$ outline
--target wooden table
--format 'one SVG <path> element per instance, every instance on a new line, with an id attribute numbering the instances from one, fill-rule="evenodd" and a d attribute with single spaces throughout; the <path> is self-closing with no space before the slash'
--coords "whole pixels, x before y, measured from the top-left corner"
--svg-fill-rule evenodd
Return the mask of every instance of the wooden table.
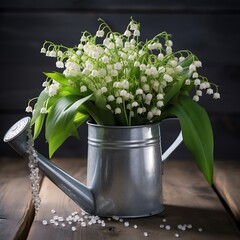
<path id="1" fill-rule="evenodd" d="M 28 177 L 28 171 L 27 162 L 23 159 L 16 159 L 2 158 L 0 161 L 0 240 L 26 239 L 29 240 L 61 240 L 80 239 L 84 240 L 103 239 L 114 239 L 125 240 L 146 239 L 146 234 L 148 239 L 178 239 L 233 240 L 240 239 L 239 223 L 240 221 L 240 181 L 239 179 L 240 167 L 239 161 L 216 161 L 215 168 L 215 182 L 213 187 L 209 187 L 193 161 L 169 160 L 164 164 L 163 187 L 164 204 L 166 209 L 162 214 L 152 217 L 136 219 L 123 219 L 123 223 L 115 220 L 103 219 L 106 225 L 96 224 L 84 227 L 79 222 L 70 224 L 65 221 L 66 226 L 62 228 L 61 223 L 58 226 L 48 222 L 56 215 L 65 218 L 76 210 L 81 218 L 81 209 L 44 176 L 41 185 L 40 196 L 42 201 L 40 211 L 34 219 L 34 214 Z M 54 159 L 57 165 L 61 166 L 64 170 L 82 181 L 86 179 L 86 161 L 77 159 Z M 178 229 L 178 225 L 183 225 L 187 224 L 186 230 Z M 42 220 L 47 220 L 48 224 L 43 226 Z M 128 227 L 124 225 L 126 221 L 130 223 Z M 76 226 L 76 231 L 72 231 L 72 226 Z M 55 208 L 56 214 L 50 211 Z M 170 226 L 170 230 L 166 230 L 166 226 Z M 137 225 L 136 229 L 132 226 Z"/>

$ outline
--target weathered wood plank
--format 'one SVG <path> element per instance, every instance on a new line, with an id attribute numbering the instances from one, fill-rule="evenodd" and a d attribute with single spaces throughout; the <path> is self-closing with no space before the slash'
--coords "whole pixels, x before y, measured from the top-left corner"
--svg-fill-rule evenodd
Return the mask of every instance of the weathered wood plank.
<path id="1" fill-rule="evenodd" d="M 240 34 L 231 23 L 235 22 L 239 22 L 240 15 L 221 14 L 217 15 L 205 14 L 201 15 L 191 14 L 125 14 L 115 13 L 111 14 L 101 13 L 95 13 L 91 14 L 85 13 L 66 12 L 52 13 L 44 12 L 40 14 L 36 13 L 27 13 L 23 14 L 16 12 L 11 13 L 5 13 L 1 14 L 0 29 L 1 36 L 0 43 L 4 45 L 2 52 L 4 58 L 0 60 L 5 66 L 11 64 L 16 64 L 16 66 L 23 66 L 28 64 L 38 66 L 45 65 L 48 60 L 47 66 L 53 66 L 52 61 L 39 56 L 41 47 L 45 40 L 50 40 L 54 42 L 69 46 L 77 45 L 82 32 L 86 30 L 94 35 L 99 25 L 98 18 L 101 17 L 108 23 L 113 30 L 123 33 L 130 20 L 130 16 L 141 23 L 141 40 L 150 39 L 160 32 L 166 31 L 172 34 L 172 39 L 174 43 L 174 50 L 184 49 L 188 49 L 197 54 L 200 59 L 204 61 L 204 67 L 208 66 L 224 65 L 232 71 L 231 67 L 235 67 L 238 59 L 238 55 L 236 51 L 239 49 L 238 43 L 240 38 Z M 227 28 L 228 38 L 226 38 L 222 28 Z M 226 59 L 222 57 L 222 50 L 225 54 Z M 15 55 L 13 58 L 10 52 Z M 20 56 L 22 61 L 18 61 Z M 205 36 L 209 36 L 207 40 Z"/>
<path id="2" fill-rule="evenodd" d="M 65 227 L 55 226 L 51 223 L 46 226 L 42 225 L 42 220 L 46 219 L 50 220 L 53 216 L 50 209 L 55 209 L 58 216 L 62 216 L 66 218 L 71 212 L 81 210 L 69 198 L 54 186 L 49 180 L 45 178 L 41 190 L 42 206 L 38 215 L 34 221 L 29 233 L 28 240 L 53 239 L 120 239 L 122 240 L 129 239 L 133 240 L 138 239 L 144 239 L 144 232 L 148 233 L 150 239 L 173 239 L 177 232 L 183 239 L 203 239 L 210 240 L 215 239 L 224 240 L 226 239 L 235 240 L 239 239 L 240 234 L 237 228 L 228 214 L 225 210 L 214 191 L 207 184 L 192 161 L 170 161 L 165 163 L 163 179 L 163 192 L 166 209 L 164 213 L 153 217 L 126 220 L 130 223 L 130 227 L 125 227 L 122 223 L 105 219 L 106 225 L 105 227 L 98 225 L 83 227 L 78 224 L 76 225 L 77 229 L 74 233 L 71 229 L 72 224 Z M 79 179 L 84 180 L 86 175 L 86 171 L 85 162 L 74 159 L 65 159 L 63 160 L 58 160 L 57 164 L 61 166 L 68 172 Z M 184 231 L 177 229 L 177 224 L 192 224 L 192 228 Z M 159 228 L 160 224 L 168 225 L 172 226 L 170 230 Z M 132 228 L 134 224 L 138 225 L 137 229 Z M 202 228 L 202 233 L 197 229 Z"/>
<path id="3" fill-rule="evenodd" d="M 229 207 L 236 219 L 239 223 L 240 225 L 240 161 L 238 160 L 228 160 L 224 161 L 216 161 L 215 164 L 215 171 L 214 184 L 217 190 L 220 194 L 226 203 Z"/>
<path id="4" fill-rule="evenodd" d="M 31 203 L 31 198 L 30 183 L 28 177 L 29 173 L 27 163 L 24 159 L 20 159 L 0 158 L 0 239 L 2 240 L 25 239 L 28 233 L 33 217 L 33 207 Z"/>
<path id="5" fill-rule="evenodd" d="M 94 0 L 90 2 L 85 0 L 77 1 L 72 0 L 68 1 L 60 0 L 54 0 L 50 2 L 45 0 L 41 1 L 34 2 L 30 0 L 18 1 L 14 1 L 2 0 L 0 6 L 5 9 L 12 10 L 10 9 L 15 9 L 19 10 L 23 9 L 27 9 L 31 10 L 36 9 L 66 9 L 83 10 L 87 11 L 92 10 L 98 11 L 101 10 L 116 10 L 114 11 L 129 10 L 135 11 L 138 10 L 150 10 L 155 11 L 157 10 L 162 12 L 172 10 L 176 12 L 199 10 L 200 11 L 209 10 L 214 11 L 220 10 L 224 11 L 231 10 L 235 10 L 240 8 L 238 1 L 232 0 L 228 2 L 223 0 L 217 2 L 213 1 L 209 1 L 205 0 L 197 2 L 193 2 L 187 0 L 179 2 L 178 0 L 173 0 L 170 2 L 166 0 L 159 1 L 157 0 L 150 0 L 146 2 L 145 0 L 139 0 L 136 4 L 136 1 L 132 0 L 113 1 L 109 0 L 102 1 Z"/>
<path id="6" fill-rule="evenodd" d="M 212 188 L 207 185 L 202 175 L 193 162 L 194 161 L 171 161 L 166 162 L 166 167 L 164 173 L 164 199 L 170 208 L 169 213 L 170 217 L 173 217 L 175 212 L 179 213 L 176 220 L 180 221 L 194 223 L 195 226 L 202 227 L 204 230 L 204 239 L 239 239 L 239 232 L 231 219 L 225 210 Z M 193 236 L 188 238 L 193 240 Z M 197 239 L 201 239 L 200 235 Z"/>

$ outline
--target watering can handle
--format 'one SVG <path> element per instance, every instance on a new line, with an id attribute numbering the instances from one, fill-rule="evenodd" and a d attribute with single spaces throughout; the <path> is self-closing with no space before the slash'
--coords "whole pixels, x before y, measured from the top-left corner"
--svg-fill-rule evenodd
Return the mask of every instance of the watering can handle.
<path id="1" fill-rule="evenodd" d="M 182 131 L 181 131 L 176 139 L 172 144 L 162 155 L 162 161 L 165 161 L 170 154 L 176 149 L 183 140 L 182 133 Z"/>

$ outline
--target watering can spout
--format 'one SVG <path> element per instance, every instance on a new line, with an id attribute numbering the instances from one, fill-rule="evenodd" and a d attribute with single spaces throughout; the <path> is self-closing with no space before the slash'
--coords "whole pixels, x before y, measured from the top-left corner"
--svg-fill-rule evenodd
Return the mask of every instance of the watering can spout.
<path id="1" fill-rule="evenodd" d="M 159 123 L 140 126 L 103 126 L 96 124 L 88 123 L 88 153 L 87 186 L 78 181 L 66 173 L 52 162 L 31 148 L 30 130 L 29 126 L 31 121 L 30 117 L 25 117 L 12 126 L 4 136 L 4 141 L 8 142 L 13 149 L 25 158 L 32 160 L 34 159 L 41 171 L 56 185 L 85 211 L 90 214 L 105 217 L 117 216 L 122 218 L 151 216 L 162 212 L 164 208 L 162 200 L 162 163 L 175 149 L 182 142 L 183 138 L 181 133 L 168 149 L 162 155 L 160 125 Z M 30 158 L 30 153 L 34 156 Z"/>
<path id="2" fill-rule="evenodd" d="M 50 161 L 40 154 L 38 153 L 37 155 L 38 165 L 41 171 L 56 185 L 86 212 L 92 214 L 94 213 L 94 203 L 93 196 L 89 188 L 88 188 L 83 184 L 65 172 Z"/>
<path id="3" fill-rule="evenodd" d="M 49 160 L 39 153 L 37 153 L 37 163 L 40 170 L 56 185 L 76 203 L 85 211 L 88 213 L 93 214 L 95 208 L 93 195 L 90 189 L 86 186 L 69 175 Z M 27 130 L 29 126 L 31 120 L 29 117 L 25 117 L 13 125 L 4 136 L 4 141 L 9 143 L 12 148 L 22 156 L 26 158 L 28 157 L 27 150 Z"/>

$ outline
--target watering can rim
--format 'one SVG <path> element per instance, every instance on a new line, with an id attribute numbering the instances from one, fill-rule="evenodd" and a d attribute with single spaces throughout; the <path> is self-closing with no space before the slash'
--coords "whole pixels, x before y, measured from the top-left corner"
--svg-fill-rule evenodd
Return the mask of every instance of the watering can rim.
<path id="1" fill-rule="evenodd" d="M 164 119 L 159 122 L 149 123 L 150 124 L 134 125 L 129 125 L 131 126 L 125 125 L 103 125 L 95 123 L 92 123 L 91 120 L 88 120 L 87 123 L 89 126 L 101 128 L 116 129 L 130 129 L 137 128 L 150 127 L 155 125 L 159 125 L 164 121 L 172 120 L 176 120 L 178 118 L 172 117 L 170 118 Z"/>

